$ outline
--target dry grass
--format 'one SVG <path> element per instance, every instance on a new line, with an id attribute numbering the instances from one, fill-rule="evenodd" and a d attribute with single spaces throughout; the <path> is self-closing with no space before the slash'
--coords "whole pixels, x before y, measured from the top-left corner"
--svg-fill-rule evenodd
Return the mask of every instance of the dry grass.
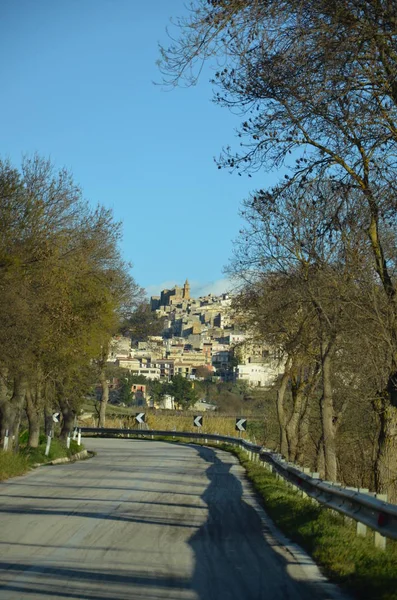
<path id="1" fill-rule="evenodd" d="M 178 412 L 170 411 L 166 413 L 145 409 L 141 409 L 146 415 L 146 422 L 149 428 L 153 430 L 169 431 L 192 432 L 199 433 L 198 428 L 193 425 L 193 418 L 196 413 L 192 411 L 186 412 Z M 236 417 L 230 416 L 222 416 L 218 414 L 208 413 L 203 413 L 203 426 L 199 432 L 231 436 L 238 436 L 235 427 Z M 134 416 L 123 415 L 119 417 L 106 417 L 106 427 L 113 428 L 128 428 L 132 429 L 136 428 L 136 424 Z M 83 425 L 95 427 L 97 424 L 95 419 L 91 419 L 91 423 L 86 419 Z M 245 438 L 248 434 L 243 434 Z M 139 412 L 137 408 L 135 412 Z"/>

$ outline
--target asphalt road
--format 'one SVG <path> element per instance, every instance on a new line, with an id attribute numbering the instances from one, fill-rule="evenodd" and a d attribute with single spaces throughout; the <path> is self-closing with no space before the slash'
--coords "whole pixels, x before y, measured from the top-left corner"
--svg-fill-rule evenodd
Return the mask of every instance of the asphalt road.
<path id="1" fill-rule="evenodd" d="M 72 464 L 42 467 L 26 475 L 0 484 L 0 600 L 33 599 L 123 600 L 130 599 L 159 600 L 328 600 L 335 597 L 332 586 L 324 585 L 316 569 L 304 555 L 292 554 L 269 525 L 244 477 L 244 471 L 232 455 L 214 449 L 139 440 L 87 440 L 84 445 L 99 452 L 93 459 Z"/>

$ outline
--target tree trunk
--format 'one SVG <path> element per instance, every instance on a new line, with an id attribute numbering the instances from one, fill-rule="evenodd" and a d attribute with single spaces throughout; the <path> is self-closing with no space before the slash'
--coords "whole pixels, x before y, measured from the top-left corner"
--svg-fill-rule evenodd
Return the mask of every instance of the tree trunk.
<path id="1" fill-rule="evenodd" d="M 12 398 L 5 404 L 5 429 L 9 429 L 9 449 L 13 449 L 14 451 L 18 451 L 19 445 L 19 429 L 22 410 L 25 400 L 27 388 L 27 381 L 23 375 L 19 375 L 14 378 L 14 388 Z"/>
<path id="2" fill-rule="evenodd" d="M 335 438 L 336 430 L 334 423 L 334 415 L 333 395 L 331 379 L 331 354 L 330 356 L 331 347 L 330 343 L 326 344 L 322 342 L 322 374 L 323 392 L 320 405 L 324 448 L 324 456 L 325 476 L 327 480 L 333 481 L 337 481 L 337 462 Z"/>
<path id="3" fill-rule="evenodd" d="M 281 382 L 280 387 L 277 393 L 277 412 L 279 424 L 280 432 L 280 436 L 279 447 L 280 453 L 284 456 L 288 456 L 288 445 L 286 429 L 286 419 L 284 407 L 284 399 L 287 386 L 289 378 L 290 366 L 290 359 L 288 359 L 285 368 L 282 378 Z"/>
<path id="4" fill-rule="evenodd" d="M 38 408 L 32 393 L 29 389 L 26 394 L 26 411 L 29 427 L 29 436 L 28 443 L 29 447 L 33 448 L 37 448 L 39 444 L 40 430 L 40 416 Z"/>
<path id="5" fill-rule="evenodd" d="M 106 409 L 108 403 L 109 395 L 109 387 L 108 383 L 104 369 L 102 369 L 100 375 L 100 381 L 102 389 L 102 393 L 101 400 L 99 416 L 98 427 L 101 428 L 105 427 L 105 423 Z"/>
<path id="6" fill-rule="evenodd" d="M 303 400 L 303 392 L 300 388 L 300 383 L 292 382 L 292 392 L 293 406 L 292 413 L 286 427 L 286 433 L 288 445 L 288 458 L 291 462 L 296 460 L 298 442 L 298 428 L 302 410 Z"/>
<path id="7" fill-rule="evenodd" d="M 309 394 L 307 394 L 304 401 L 301 415 L 298 427 L 298 443 L 296 453 L 296 460 L 297 464 L 304 465 L 306 460 L 306 450 L 307 442 L 309 437 L 310 415 L 310 398 Z"/>
<path id="8" fill-rule="evenodd" d="M 315 466 L 316 472 L 318 472 L 321 478 L 324 478 L 325 474 L 325 467 L 324 444 L 324 439 L 322 434 L 321 436 L 318 445 L 316 455 L 316 459 Z"/>
<path id="9" fill-rule="evenodd" d="M 8 393 L 7 376 L 8 378 L 8 369 L 4 368 L 0 368 L 0 436 L 2 443 L 5 436 L 6 428 L 6 416 L 5 418 L 7 402 L 9 402 Z"/>
<path id="10" fill-rule="evenodd" d="M 74 410 L 69 405 L 68 401 L 61 401 L 59 402 L 62 414 L 63 419 L 62 423 L 62 427 L 60 435 L 60 440 L 65 443 L 69 433 L 72 431 L 76 414 Z"/>
<path id="11" fill-rule="evenodd" d="M 380 423 L 380 427 L 378 441 L 378 448 L 375 467 L 375 485 L 377 493 L 386 493 L 390 502 L 397 502 L 396 466 L 397 460 L 397 408 L 390 403 L 390 397 L 385 396 L 376 403 Z"/>

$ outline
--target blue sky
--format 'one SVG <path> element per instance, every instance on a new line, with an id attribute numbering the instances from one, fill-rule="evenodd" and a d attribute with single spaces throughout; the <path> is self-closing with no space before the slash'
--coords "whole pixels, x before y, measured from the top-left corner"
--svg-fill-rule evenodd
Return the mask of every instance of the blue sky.
<path id="1" fill-rule="evenodd" d="M 211 102 L 211 88 L 205 76 L 195 88 L 165 91 L 152 83 L 161 79 L 157 66 L 158 42 L 167 42 L 165 30 L 170 18 L 186 13 L 183 0 L 0 0 L 0 154 L 18 165 L 23 154 L 38 153 L 53 160 L 56 165 L 68 167 L 82 187 L 87 200 L 113 208 L 116 219 L 123 221 L 124 234 L 122 252 L 125 259 L 134 263 L 133 276 L 152 295 L 165 286 L 183 282 L 188 276 L 194 293 L 220 292 L 227 286 L 222 271 L 232 252 L 232 241 L 242 224 L 238 212 L 240 203 L 254 187 L 267 186 L 275 177 L 264 173 L 249 179 L 218 170 L 213 161 L 224 145 L 235 142 L 234 131 L 239 122 L 237 117 Z"/>

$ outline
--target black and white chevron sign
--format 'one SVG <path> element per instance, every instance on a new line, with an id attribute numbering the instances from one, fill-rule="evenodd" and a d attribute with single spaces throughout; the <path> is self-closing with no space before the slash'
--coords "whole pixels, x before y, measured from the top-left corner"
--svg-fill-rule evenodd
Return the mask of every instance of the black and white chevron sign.
<path id="1" fill-rule="evenodd" d="M 247 419 L 243 418 L 237 418 L 236 421 L 235 429 L 238 431 L 246 431 L 247 425 Z"/>
<path id="2" fill-rule="evenodd" d="M 145 413 L 141 413 L 143 412 L 139 413 L 136 413 L 135 418 L 137 422 L 137 423 L 142 424 L 145 422 Z"/>
<path id="3" fill-rule="evenodd" d="M 199 415 L 195 416 L 194 415 L 193 422 L 194 426 L 197 427 L 202 427 L 203 421 L 203 416 Z"/>

